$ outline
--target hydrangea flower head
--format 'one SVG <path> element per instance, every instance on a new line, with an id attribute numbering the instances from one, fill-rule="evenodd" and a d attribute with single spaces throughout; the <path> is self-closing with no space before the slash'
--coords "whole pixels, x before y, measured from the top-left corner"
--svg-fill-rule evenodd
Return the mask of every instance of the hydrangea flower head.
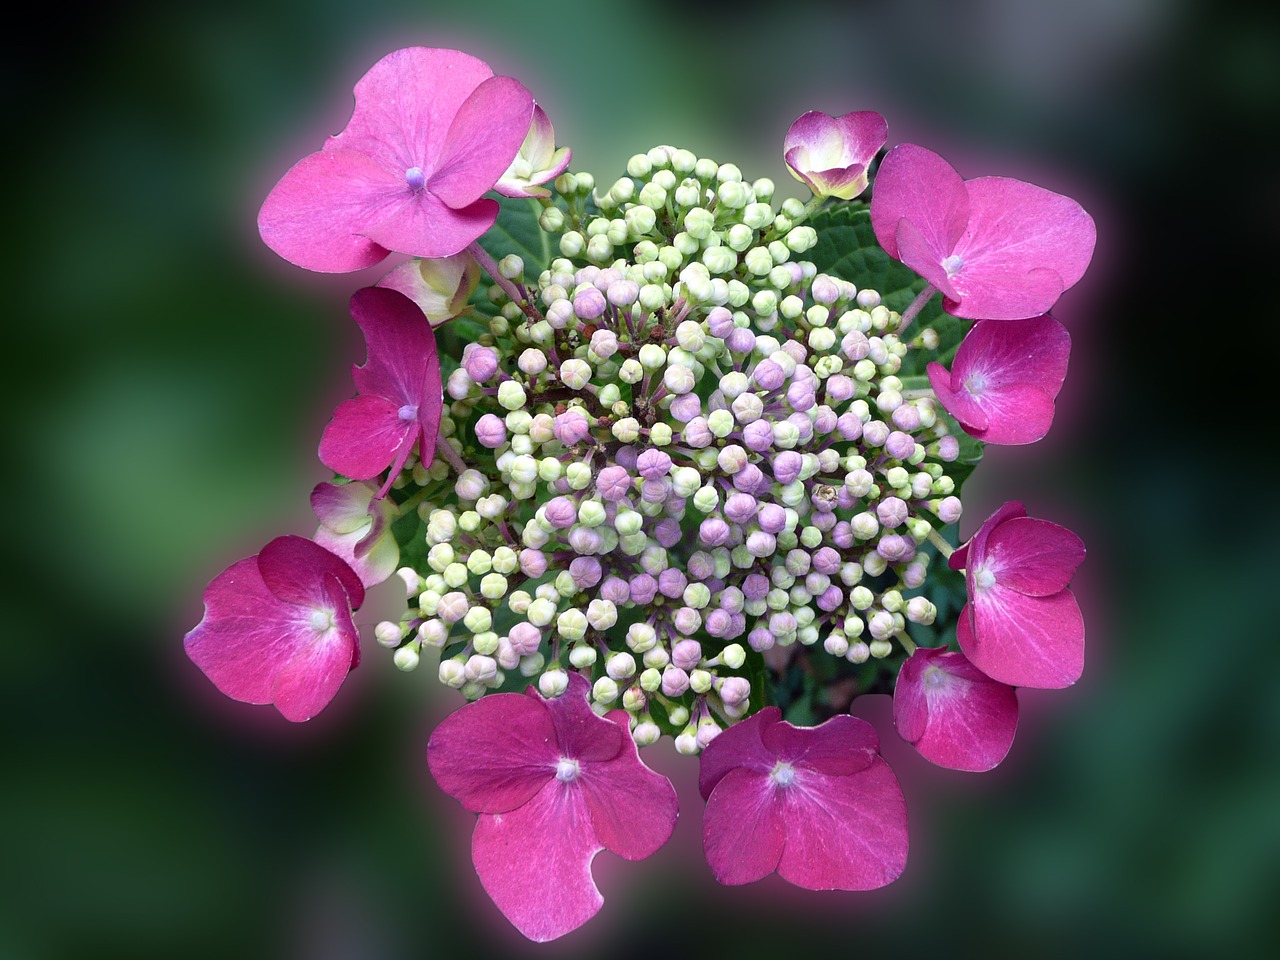
<path id="1" fill-rule="evenodd" d="M 456 50 L 414 47 L 396 51 L 379 60 L 355 86 L 355 109 L 346 129 L 292 167 L 269 193 L 257 222 L 263 239 L 278 255 L 304 268 L 321 272 L 349 272 L 377 264 L 393 251 L 431 259 L 457 254 L 492 226 L 499 210 L 496 202 L 483 198 L 508 168 L 528 131 L 534 103 L 528 90 L 511 77 L 494 77 L 486 63 Z"/>
<path id="2" fill-rule="evenodd" d="M 1018 704 L 1014 689 L 985 675 L 961 654 L 944 648 L 918 648 L 903 664 L 895 684 L 893 707 L 895 728 L 925 759 L 947 768 L 978 772 L 988 770 L 1001 763 L 1011 747 L 1017 726 Z"/>
<path id="3" fill-rule="evenodd" d="M 428 746 L 428 765 L 439 786 L 479 816 L 472 843 L 474 865 L 484 888 L 504 915 L 529 939 L 543 942 L 566 934 L 594 916 L 603 901 L 591 875 L 591 862 L 603 848 L 631 861 L 649 857 L 670 838 L 677 816 L 677 797 L 670 782 L 641 763 L 623 710 L 602 717 L 593 712 L 586 699 L 591 684 L 577 673 L 570 673 L 562 695 L 545 699 L 531 688 L 524 694 L 496 694 L 467 705 L 445 719 L 433 733 Z"/>
<path id="4" fill-rule="evenodd" d="M 343 476 L 358 480 L 374 478 L 390 467 L 390 473 L 376 496 L 382 498 L 417 444 L 422 462 L 428 466 L 433 460 L 443 401 L 440 369 L 434 335 L 419 306 L 397 291 L 378 287 L 360 289 L 351 299 L 351 313 L 367 339 L 368 359 L 364 365 L 353 367 L 352 376 L 360 395 L 339 405 L 323 434 L 319 449 L 320 461 Z"/>
<path id="5" fill-rule="evenodd" d="M 867 188 L 869 164 L 887 139 L 887 125 L 882 115 L 873 111 L 851 112 L 837 118 L 820 111 L 809 111 L 793 122 L 784 139 L 784 156 L 789 172 L 797 179 L 807 184 L 816 196 L 852 200 Z"/>
<path id="6" fill-rule="evenodd" d="M 306 721 L 330 702 L 349 671 L 359 663 L 358 635 L 350 614 L 362 604 L 365 591 L 358 577 L 343 560 L 313 542 L 297 536 L 284 536 L 271 541 L 256 555 L 239 561 L 213 579 L 204 593 L 205 615 L 184 640 L 187 655 L 227 697 L 255 704 L 273 703 L 289 721 Z"/>
<path id="7" fill-rule="evenodd" d="M 957 622 L 957 637 L 963 653 L 982 673 L 1005 684 L 1043 688 L 1069 687 L 1083 671 L 1084 627 L 1081 611 L 1068 585 L 1086 550 L 1077 535 L 1054 523 L 1028 517 L 1022 503 L 1010 501 L 989 517 L 969 542 L 955 551 L 949 561 L 952 568 L 965 570 L 968 601 Z"/>
<path id="8" fill-rule="evenodd" d="M 926 367 L 930 383 L 939 402 L 969 434 L 986 442 L 1001 444 L 1026 444 L 1040 439 L 1049 431 L 1054 415 L 1054 401 L 1065 379 L 1070 349 L 1070 337 L 1064 326 L 1048 315 L 1015 322 L 984 320 L 975 323 L 961 343 L 950 371 L 934 361 Z"/>
<path id="9" fill-rule="evenodd" d="M 753 882 L 775 871 L 788 882 L 812 890 L 868 890 L 885 885 L 897 878 L 905 866 L 908 842 L 905 805 L 897 779 L 878 753 L 879 741 L 870 723 L 842 714 L 816 727 L 796 727 L 782 720 L 779 708 L 767 707 L 718 735 L 702 753 L 699 786 L 707 805 L 704 832 L 706 858 L 718 881 L 729 886 Z"/>
<path id="10" fill-rule="evenodd" d="M 955 316 L 974 319 L 1026 319 L 1047 313 L 1062 294 L 1080 279 L 1091 259 L 1096 236 L 1093 220 L 1074 200 L 1020 180 L 1003 177 L 986 177 L 965 181 L 941 156 L 915 144 L 902 144 L 889 151 L 879 167 L 870 210 L 875 236 L 885 251 L 917 272 L 944 295 L 944 308 Z"/>
<path id="11" fill-rule="evenodd" d="M 550 197 L 551 191 L 541 185 L 554 179 L 567 169 L 572 157 L 569 147 L 556 148 L 554 128 L 548 116 L 540 106 L 535 105 L 531 125 L 518 154 L 496 185 L 495 190 L 505 196 L 515 198 Z"/>

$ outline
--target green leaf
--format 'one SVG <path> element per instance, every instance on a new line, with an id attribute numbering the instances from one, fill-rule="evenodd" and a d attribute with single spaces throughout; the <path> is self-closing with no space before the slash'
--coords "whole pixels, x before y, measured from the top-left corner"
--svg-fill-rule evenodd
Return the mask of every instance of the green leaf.
<path id="1" fill-rule="evenodd" d="M 501 209 L 495 225 L 480 238 L 480 244 L 496 260 L 511 254 L 519 255 L 524 262 L 526 276 L 536 277 L 549 266 L 552 255 L 550 238 L 541 228 L 538 223 L 542 208 L 541 204 L 534 199 L 494 197 L 500 201 Z"/>
<path id="2" fill-rule="evenodd" d="M 868 206 L 859 202 L 833 204 L 810 217 L 808 223 L 818 234 L 818 243 L 806 254 L 819 270 L 853 283 L 860 289 L 873 289 L 880 293 L 882 302 L 893 311 L 904 312 L 925 285 L 925 281 L 909 268 L 889 257 L 879 245 L 871 225 Z M 935 360 L 949 366 L 960 342 L 970 326 L 969 322 L 942 312 L 940 295 L 935 295 L 916 318 L 911 329 L 916 332 L 930 326 L 940 335 L 938 351 L 910 351 L 904 360 L 900 377 L 922 374 L 926 363 Z"/>

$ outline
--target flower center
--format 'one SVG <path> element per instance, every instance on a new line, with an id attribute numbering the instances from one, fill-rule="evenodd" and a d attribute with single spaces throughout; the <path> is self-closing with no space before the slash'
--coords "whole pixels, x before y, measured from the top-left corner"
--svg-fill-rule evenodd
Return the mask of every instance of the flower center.
<path id="1" fill-rule="evenodd" d="M 988 567 L 982 567 L 977 570 L 975 574 L 975 583 L 978 589 L 985 590 L 991 588 L 997 582 L 995 574 Z"/>
<path id="2" fill-rule="evenodd" d="M 775 786 L 787 787 L 791 785 L 795 776 L 794 768 L 790 764 L 780 760 L 770 774 L 770 780 Z"/>
<path id="3" fill-rule="evenodd" d="M 425 184 L 425 175 L 423 171 L 420 167 L 415 166 L 405 170 L 405 180 L 412 190 L 417 191 L 422 189 Z"/>
<path id="4" fill-rule="evenodd" d="M 416 418 L 418 411 L 418 405 L 406 404 L 399 408 L 398 413 L 399 420 L 410 422 Z"/>
<path id="5" fill-rule="evenodd" d="M 563 783 L 570 783 L 578 778 L 580 770 L 578 761 L 573 759 L 561 757 L 557 763 L 555 776 L 557 780 Z"/>
<path id="6" fill-rule="evenodd" d="M 949 277 L 954 275 L 963 268 L 964 262 L 960 256 L 954 254 L 947 257 L 942 261 L 941 265 Z"/>
<path id="7" fill-rule="evenodd" d="M 972 396 L 977 397 L 982 395 L 985 390 L 987 384 L 984 376 L 979 373 L 974 373 L 965 379 L 964 384 L 966 389 Z"/>
<path id="8" fill-rule="evenodd" d="M 334 626 L 334 618 L 332 612 L 327 610 L 317 609 L 312 612 L 310 619 L 310 626 L 318 633 L 322 633 L 328 630 Z"/>
<path id="9" fill-rule="evenodd" d="M 943 687 L 947 681 L 947 673 L 936 666 L 930 666 L 924 671 L 923 681 L 926 686 L 937 689 Z"/>

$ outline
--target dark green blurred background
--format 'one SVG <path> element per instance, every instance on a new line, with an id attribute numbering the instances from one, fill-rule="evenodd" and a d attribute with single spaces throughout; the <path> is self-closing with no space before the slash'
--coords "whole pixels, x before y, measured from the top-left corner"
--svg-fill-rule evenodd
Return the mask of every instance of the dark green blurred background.
<path id="1" fill-rule="evenodd" d="M 1091 630 L 1086 677 L 1068 692 L 1023 695 L 1023 726 L 1009 761 L 983 778 L 932 770 L 880 727 L 912 812 L 912 858 L 902 882 L 878 894 L 797 896 L 775 878 L 743 891 L 717 888 L 701 861 L 692 765 L 660 752 L 652 761 L 677 774 L 685 813 L 674 842 L 642 866 L 598 860 L 606 909 L 589 926 L 539 955 L 713 951 L 742 957 L 876 949 L 1073 953 L 1083 948 L 1248 955 L 1274 946 L 1280 877 L 1280 696 L 1275 691 L 1274 488 L 1263 446 L 1274 446 L 1274 407 L 1251 401 L 1245 385 L 1275 363 L 1274 321 L 1251 324 L 1280 206 L 1273 154 L 1253 131 L 1276 129 L 1280 60 L 1273 14 L 1169 0 L 773 5 L 694 10 L 680 1 L 625 5 L 295 2 L 94 7 L 40 33 L 11 37 L 3 72 L 9 136 L 6 449 L 11 556 L 0 702 L 7 724 L 0 820 L 0 958 L 197 957 L 369 958 L 534 952 L 484 903 L 465 851 L 472 818 L 430 785 L 421 756 L 431 724 L 452 706 L 430 674 L 398 675 L 374 646 L 333 707 L 306 726 L 223 700 L 182 656 L 181 637 L 200 617 L 203 584 L 277 534 L 311 531 L 307 492 L 324 476 L 314 446 L 362 351 L 344 309 L 350 292 L 380 275 L 318 278 L 280 263 L 257 240 L 254 213 L 276 177 L 349 117 L 351 84 L 384 52 L 410 43 L 461 47 L 523 80 L 547 109 L 580 168 L 612 180 L 632 153 L 666 141 L 777 180 L 781 195 L 800 195 L 779 157 L 785 126 L 803 110 L 881 109 L 894 142 L 916 140 L 943 152 L 965 175 L 1016 174 L 1079 198 L 1098 220 L 1100 243 L 1090 277 L 1057 310 L 1076 338 L 1071 372 L 1049 442 L 990 455 L 966 500 L 970 524 L 1008 497 L 1081 532 L 1091 552 L 1075 583 Z M 373 594 L 365 624 L 399 605 L 394 589 Z M 883 721 L 884 703 L 859 708 Z"/>

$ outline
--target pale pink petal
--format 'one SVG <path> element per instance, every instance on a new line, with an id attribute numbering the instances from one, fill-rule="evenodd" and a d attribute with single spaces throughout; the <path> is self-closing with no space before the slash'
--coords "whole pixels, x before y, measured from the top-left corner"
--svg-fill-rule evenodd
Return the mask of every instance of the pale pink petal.
<path id="1" fill-rule="evenodd" d="M 718 778 L 708 797 L 704 818 L 703 844 L 706 860 L 717 881 L 725 885 L 737 885 L 754 882 L 766 876 L 777 868 L 785 844 L 786 829 L 774 786 L 766 773 L 738 765 Z M 738 724 L 725 731 L 711 746 L 737 728 Z"/>
<path id="2" fill-rule="evenodd" d="M 950 312 L 963 317 L 990 319 L 1021 319 L 1046 313 L 1063 291 L 1079 281 L 1091 259 L 1096 238 L 1094 221 L 1075 200 L 1023 181 L 1002 177 L 984 177 L 965 182 L 970 206 L 968 227 L 953 251 L 964 263 L 953 281 L 960 302 Z"/>
<path id="3" fill-rule="evenodd" d="M 386 218 L 392 210 L 403 205 L 411 195 L 405 183 L 362 154 L 346 150 L 312 153 L 293 166 L 269 193 L 258 215 L 258 228 L 265 243 L 281 257 L 301 267 L 318 272 L 350 272 L 382 262 L 390 250 L 364 234 L 368 228 Z"/>
<path id="4" fill-rule="evenodd" d="M 399 566 L 400 551 L 394 537 L 389 530 L 384 530 L 382 535 L 371 541 L 364 528 L 345 534 L 337 534 L 321 523 L 313 539 L 316 543 L 338 556 L 348 564 L 366 588 L 374 586 L 387 580 Z"/>
<path id="5" fill-rule="evenodd" d="M 412 299 L 434 327 L 462 313 L 480 278 L 479 264 L 466 253 L 451 257 L 436 259 L 416 259 L 404 262 L 392 270 L 378 282 L 377 286 L 395 290 Z"/>
<path id="6" fill-rule="evenodd" d="M 358 609 L 364 601 L 364 591 L 360 582 L 345 562 L 306 538 L 290 535 L 276 538 L 267 544 L 258 554 L 258 567 L 266 587 L 284 602 L 304 606 L 321 607 L 331 604 L 328 579 L 334 577 L 345 591 L 351 609 Z M 340 606 L 347 606 L 345 600 Z"/>
<path id="7" fill-rule="evenodd" d="M 387 208 L 385 216 L 362 231 L 364 236 L 391 249 L 417 257 L 436 258 L 457 255 L 495 224 L 499 209 L 498 202 L 483 198 L 461 208 L 451 208 L 425 188 L 413 193 L 410 202 Z"/>
<path id="8" fill-rule="evenodd" d="M 913 144 L 900 144 L 887 153 L 877 172 L 870 209 L 872 225 L 881 247 L 892 257 L 900 259 L 897 244 L 899 220 L 908 219 L 923 236 L 929 249 L 950 253 L 964 232 L 969 219 L 969 197 L 963 180 L 955 170 L 937 154 Z"/>
<path id="9" fill-rule="evenodd" d="M 575 786 L 553 778 L 525 804 L 506 813 L 479 815 L 472 844 L 473 862 L 482 885 L 500 911 L 525 937 L 538 942 L 553 940 L 577 928 L 597 913 L 603 901 L 590 872 L 592 859 L 603 848 L 595 836 L 582 792 Z"/>
<path id="10" fill-rule="evenodd" d="M 428 184 L 429 191 L 449 206 L 456 209 L 472 203 L 493 188 L 511 164 L 529 131 L 534 106 L 532 96 L 522 84 L 510 77 L 493 77 L 480 84 L 460 107 L 451 124 L 440 153 L 431 169 Z"/>
<path id="11" fill-rule="evenodd" d="M 319 712 L 331 701 L 347 675 L 358 661 L 358 633 L 352 621 L 343 588 L 332 575 L 326 575 L 325 587 L 334 621 L 333 626 L 318 634 L 312 628 L 308 643 L 300 643 L 294 655 L 275 676 L 272 689 L 272 701 L 285 718 L 294 722 L 306 721 Z"/>
<path id="12" fill-rule="evenodd" d="M 1040 596 L 1054 594 L 1066 587 L 1085 556 L 1085 547 L 1080 538 L 1069 530 L 1054 523 L 1034 518 L 1010 518 L 993 529 L 987 541 L 985 566 L 993 572 L 999 585 L 1022 594 Z"/>
<path id="13" fill-rule="evenodd" d="M 405 171 L 415 166 L 428 173 L 433 168 L 455 114 L 474 90 L 493 75 L 489 66 L 479 59 L 453 49 L 412 47 L 394 51 L 375 63 L 354 88 L 355 106 L 351 119 L 342 133 L 328 140 L 325 150 L 347 148 L 362 152 L 399 177 L 403 184 Z"/>
<path id="14" fill-rule="evenodd" d="M 708 798 L 718 782 L 732 770 L 741 767 L 767 774 L 777 762 L 775 756 L 764 746 L 763 730 L 781 721 L 782 712 L 778 707 L 766 706 L 756 713 L 724 730 L 701 754 L 699 762 L 699 789 L 704 799 Z"/>
<path id="15" fill-rule="evenodd" d="M 867 890 L 881 887 L 895 880 L 905 868 L 908 846 L 906 809 L 901 789 L 886 761 L 876 756 L 869 767 L 850 775 L 830 775 L 805 767 L 798 767 L 790 786 L 777 788 L 781 800 L 786 839 L 777 868 L 779 876 L 798 887 L 816 890 Z"/>
<path id="16" fill-rule="evenodd" d="M 561 754 L 555 742 L 555 732 L 551 717 L 539 701 L 516 693 L 488 695 L 453 712 L 433 731 L 428 746 L 428 766 L 439 786 L 470 810 L 482 813 L 504 813 L 529 801 L 556 775 L 556 766 Z"/>
<path id="17" fill-rule="evenodd" d="M 990 423 L 987 414 L 981 405 L 964 389 L 957 390 L 952 388 L 953 374 L 937 362 L 930 362 L 925 369 L 935 395 L 943 408 L 955 418 L 966 431 L 975 436 L 979 433 L 986 430 Z"/>
<path id="18" fill-rule="evenodd" d="M 321 482 L 313 489 L 310 499 L 312 508 L 318 520 L 334 534 L 347 534 L 365 530 L 371 524 L 370 505 L 375 488 L 366 483 L 354 483 L 338 484 Z"/>
<path id="19" fill-rule="evenodd" d="M 621 749 L 612 760 L 601 762 L 582 761 L 577 783 L 583 791 L 596 836 L 606 849 L 630 861 L 644 859 L 658 850 L 671 837 L 678 815 L 677 795 L 670 781 L 643 764 L 629 730 L 629 718 L 624 710 L 613 710 L 605 718 L 618 726 L 623 738 Z"/>
<path id="20" fill-rule="evenodd" d="M 870 766 L 877 755 L 879 747 L 878 737 L 873 727 L 864 720 L 848 715 L 836 715 L 817 727 L 796 727 L 786 721 L 767 725 L 762 730 L 763 745 L 776 759 L 797 766 L 802 765 L 826 774 L 835 775 L 851 774 Z"/>
<path id="21" fill-rule="evenodd" d="M 1013 688 L 991 679 L 960 654 L 943 649 L 918 648 L 901 668 L 894 692 L 894 722 L 901 736 L 913 745 L 924 758 L 946 768 L 978 772 L 992 769 L 1007 755 L 1016 731 L 1018 712 L 1017 696 Z"/>
<path id="22" fill-rule="evenodd" d="M 887 126 L 883 117 L 874 111 L 851 112 L 836 119 L 820 111 L 810 111 L 800 117 L 791 125 L 784 140 L 784 158 L 792 175 L 809 185 L 816 195 L 852 199 L 866 188 L 867 167 L 887 137 Z"/>
<path id="23" fill-rule="evenodd" d="M 981 671 L 996 680 L 1010 685 L 1055 689 L 1069 686 L 1079 679 L 1083 669 L 1084 641 L 1083 618 L 1073 594 L 1068 589 L 1046 597 L 1030 596 L 1001 588 L 998 584 L 970 601 L 957 624 L 957 638 L 964 653 Z"/>
<path id="24" fill-rule="evenodd" d="M 610 761 L 617 757 L 630 739 L 621 732 L 617 725 L 598 715 L 590 707 L 586 698 L 592 685 L 577 672 L 570 672 L 568 688 L 561 696 L 545 700 L 530 686 L 524 695 L 535 702 L 543 704 L 553 723 L 560 756 L 590 763 Z"/>
<path id="25" fill-rule="evenodd" d="M 336 408 L 333 418 L 324 430 L 319 448 L 319 458 L 327 467 L 344 476 L 359 480 L 376 477 L 404 453 L 405 458 L 420 432 L 416 419 L 405 421 L 400 415 L 400 409 L 393 401 L 377 396 L 362 395 L 343 402 Z"/>
<path id="26" fill-rule="evenodd" d="M 550 196 L 550 191 L 536 185 L 550 181 L 565 171 L 571 160 L 571 151 L 566 146 L 556 150 L 554 128 L 546 112 L 535 103 L 529 130 L 515 160 L 495 185 L 495 190 L 505 196 L 515 198 L 542 197 Z M 516 164 L 523 160 L 529 169 L 528 175 L 516 174 Z"/>

